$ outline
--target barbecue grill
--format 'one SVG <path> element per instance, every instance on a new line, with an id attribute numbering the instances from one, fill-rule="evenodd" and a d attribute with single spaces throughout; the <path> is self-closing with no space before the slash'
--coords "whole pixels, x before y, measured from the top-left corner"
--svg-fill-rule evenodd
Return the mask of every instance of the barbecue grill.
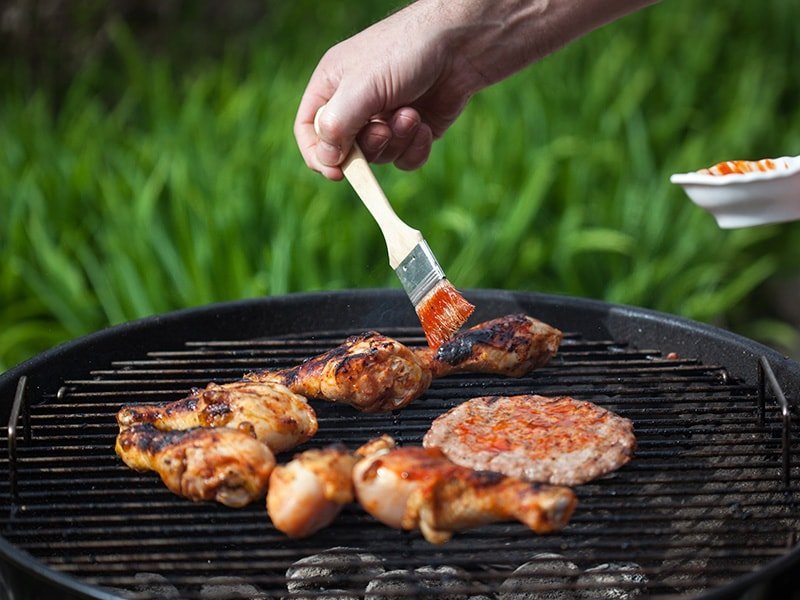
<path id="1" fill-rule="evenodd" d="M 350 407 L 313 402 L 321 429 L 308 448 L 339 441 L 353 447 L 386 432 L 403 444 L 419 444 L 432 419 L 470 396 L 532 393 L 573 396 L 608 408 L 634 421 L 638 443 L 635 459 L 618 471 L 575 489 L 580 502 L 568 528 L 542 537 L 515 523 L 498 524 L 460 533 L 442 547 L 429 544 L 416 532 L 395 531 L 378 523 L 356 506 L 348 506 L 333 525 L 304 540 L 290 540 L 272 528 L 261 501 L 242 509 L 189 501 L 170 494 L 156 475 L 131 472 L 114 454 L 115 414 L 122 403 L 172 401 L 209 382 L 233 382 L 249 370 L 290 367 L 343 341 L 346 336 L 374 328 L 407 344 L 425 344 L 412 306 L 399 290 L 370 290 L 294 295 L 216 305 L 172 313 L 114 327 L 53 349 L 0 376 L 1 417 L 8 422 L 0 465 L 5 472 L 0 489 L 2 577 L 10 598 L 238 598 L 343 597 L 415 597 L 482 598 L 570 597 L 618 592 L 631 596 L 729 598 L 781 576 L 800 560 L 796 546 L 800 523 L 797 433 L 790 401 L 800 393 L 800 365 L 759 344 L 720 329 L 657 312 L 575 298 L 479 289 L 465 294 L 477 307 L 471 323 L 523 311 L 565 331 L 559 355 L 547 366 L 517 380 L 487 375 L 462 375 L 436 380 L 425 395 L 398 413 L 362 415 Z"/>

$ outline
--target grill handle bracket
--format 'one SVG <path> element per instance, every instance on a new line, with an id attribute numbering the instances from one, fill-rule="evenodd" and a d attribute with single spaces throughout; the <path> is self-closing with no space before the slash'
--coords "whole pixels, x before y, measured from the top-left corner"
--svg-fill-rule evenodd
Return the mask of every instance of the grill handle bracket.
<path id="1" fill-rule="evenodd" d="M 9 485 L 14 504 L 19 504 L 19 494 L 17 482 L 17 469 L 18 457 L 17 453 L 18 427 L 20 412 L 23 418 L 23 426 L 25 442 L 31 444 L 30 414 L 28 398 L 27 376 L 21 376 L 18 382 L 9 418 L 7 432 L 9 467 Z"/>
<path id="2" fill-rule="evenodd" d="M 789 489 L 791 478 L 791 413 L 788 401 L 766 357 L 761 355 L 758 362 L 758 426 L 763 427 L 765 423 L 765 407 L 767 384 L 773 393 L 781 411 L 782 419 L 782 473 L 784 486 Z"/>

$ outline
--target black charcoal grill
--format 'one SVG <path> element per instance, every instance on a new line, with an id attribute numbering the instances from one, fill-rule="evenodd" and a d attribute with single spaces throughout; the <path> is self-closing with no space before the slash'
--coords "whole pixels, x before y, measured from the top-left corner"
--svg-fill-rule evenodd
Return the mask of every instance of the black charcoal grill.
<path id="1" fill-rule="evenodd" d="M 270 526 L 262 502 L 239 510 L 208 503 L 194 503 L 170 494 L 154 474 L 134 474 L 114 455 L 115 414 L 122 403 L 171 401 L 210 381 L 233 381 L 249 370 L 288 367 L 338 344 L 348 335 L 375 328 L 408 344 L 425 343 L 414 312 L 402 292 L 378 290 L 295 295 L 216 305 L 173 313 L 111 328 L 44 353 L 0 377 L 0 410 L 9 427 L 2 443 L 0 497 L 2 576 L 7 598 L 281 598 L 293 591 L 304 597 L 362 598 L 368 583 L 391 578 L 380 597 L 448 597 L 531 598 L 511 591 L 602 595 L 621 590 L 630 596 L 732 598 L 756 586 L 774 585 L 797 564 L 800 521 L 797 430 L 792 421 L 792 402 L 800 391 L 800 365 L 763 346 L 722 330 L 656 312 L 572 298 L 500 291 L 474 291 L 465 295 L 478 306 L 472 322 L 515 312 L 528 312 L 567 333 L 558 356 L 546 367 L 518 380 L 470 374 L 437 380 L 423 397 L 397 414 L 363 415 L 348 407 L 314 403 L 321 429 L 308 447 L 341 440 L 352 447 L 385 432 L 404 444 L 418 444 L 432 419 L 457 403 L 478 395 L 532 393 L 570 395 L 597 403 L 633 420 L 639 444 L 635 459 L 620 471 L 576 489 L 580 502 L 569 527 L 557 534 L 539 537 L 518 524 L 499 524 L 461 533 L 444 546 L 429 545 L 419 534 L 393 530 L 377 523 L 355 506 L 347 507 L 334 525 L 305 540 L 291 541 Z M 286 572 L 299 560 L 317 566 L 294 569 L 288 582 Z M 621 562 L 637 577 L 621 577 Z M 587 577 L 598 569 L 608 577 Z"/>

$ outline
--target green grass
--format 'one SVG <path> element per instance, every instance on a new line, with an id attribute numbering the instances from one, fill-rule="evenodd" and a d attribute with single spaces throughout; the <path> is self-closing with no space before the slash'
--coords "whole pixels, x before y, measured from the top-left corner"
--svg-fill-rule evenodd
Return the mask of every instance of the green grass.
<path id="1" fill-rule="evenodd" d="M 165 311 L 219 301 L 305 290 L 397 286 L 379 231 L 346 184 L 331 183 L 305 169 L 292 137 L 291 122 L 310 71 L 327 47 L 390 11 L 398 2 L 332 3 L 319 15 L 313 2 L 280 3 L 246 37 L 217 56 L 203 56 L 188 64 L 169 53 L 148 53 L 119 22 L 111 28 L 112 52 L 86 60 L 63 94 L 33 81 L 25 66 L 4 58 L 0 88 L 0 370 L 58 343 L 112 324 Z M 792 1 L 705 3 L 671 0 L 603 28 L 475 98 L 459 122 L 436 145 L 428 165 L 411 174 L 380 166 L 377 173 L 400 216 L 423 232 L 457 287 L 512 288 L 590 297 L 659 309 L 718 324 L 780 346 L 796 343 L 796 331 L 772 316 L 760 290 L 773 278 L 797 272 L 800 261 L 800 223 L 724 232 L 667 180 L 669 175 L 729 159 L 800 154 L 800 79 L 797 75 L 799 5 Z"/>

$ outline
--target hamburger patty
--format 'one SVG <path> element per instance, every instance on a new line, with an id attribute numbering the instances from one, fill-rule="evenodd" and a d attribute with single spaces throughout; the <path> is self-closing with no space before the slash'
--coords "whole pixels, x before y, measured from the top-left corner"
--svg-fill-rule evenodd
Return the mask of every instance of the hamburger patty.
<path id="1" fill-rule="evenodd" d="M 636 445 L 632 421 L 591 403 L 567 397 L 544 397 L 537 394 L 501 397 L 477 397 L 464 402 L 434 420 L 423 441 L 424 447 L 438 447 L 454 463 L 480 470 L 491 470 L 530 481 L 562 485 L 582 484 L 619 468 L 630 460 Z"/>

